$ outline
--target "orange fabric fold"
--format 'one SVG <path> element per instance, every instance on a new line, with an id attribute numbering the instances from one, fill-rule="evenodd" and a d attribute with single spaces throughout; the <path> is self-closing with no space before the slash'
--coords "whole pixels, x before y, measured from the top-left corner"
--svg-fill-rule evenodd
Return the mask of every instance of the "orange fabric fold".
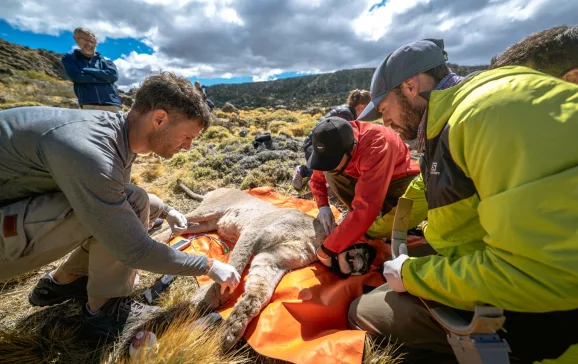
<path id="1" fill-rule="evenodd" d="M 380 240 L 367 241 L 378 250 L 378 254 L 369 273 L 361 276 L 353 276 L 343 279 L 319 262 L 287 273 L 279 283 L 269 303 L 256 318 L 251 321 L 244 335 L 250 346 L 262 355 L 295 363 L 360 363 L 363 355 L 365 332 L 348 328 L 347 315 L 349 305 L 356 298 L 366 292 L 385 283 L 379 267 L 390 254 L 389 245 Z M 315 202 L 281 195 L 268 186 L 245 191 L 252 195 L 280 207 L 290 207 L 297 208 L 314 217 L 319 213 Z M 229 260 L 230 252 L 225 254 L 223 248 L 206 237 L 197 237 L 186 251 L 191 253 L 204 254 L 225 262 Z M 228 302 L 217 310 L 226 319 L 243 292 L 248 268 L 243 273 L 242 282 L 232 294 Z M 423 238 L 409 236 L 408 247 L 424 244 Z M 203 276 L 197 278 L 201 285 L 211 282 L 208 277 Z M 332 207 L 336 220 L 340 217 L 339 211 Z M 168 243 L 172 245 L 183 237 L 176 237 Z M 232 242 L 226 242 L 231 251 L 234 246 Z M 206 234 L 217 237 L 216 233 Z"/>

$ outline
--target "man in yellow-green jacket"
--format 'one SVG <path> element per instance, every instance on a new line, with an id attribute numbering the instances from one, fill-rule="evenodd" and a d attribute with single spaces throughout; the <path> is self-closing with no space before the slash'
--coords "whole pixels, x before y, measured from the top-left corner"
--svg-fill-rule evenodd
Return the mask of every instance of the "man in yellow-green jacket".
<path id="1" fill-rule="evenodd" d="M 468 318 L 476 305 L 493 305 L 505 309 L 507 332 L 498 333 L 511 344 L 511 362 L 578 363 L 578 142 L 578 86 L 525 67 L 508 67 L 477 73 L 444 90 L 437 90 L 436 78 L 450 73 L 442 41 L 429 39 L 407 44 L 391 53 L 376 70 L 371 85 L 372 102 L 360 116 L 361 121 L 368 114 L 380 113 L 399 129 L 422 139 L 426 149 L 421 164 L 429 210 L 425 236 L 438 255 L 414 258 L 403 255 L 385 263 L 383 273 L 388 283 L 357 299 L 350 307 L 349 318 L 351 326 L 401 342 L 411 362 L 442 362 L 455 360 L 444 331 L 428 313 L 417 296 L 432 304 L 454 307 L 458 314 Z"/>

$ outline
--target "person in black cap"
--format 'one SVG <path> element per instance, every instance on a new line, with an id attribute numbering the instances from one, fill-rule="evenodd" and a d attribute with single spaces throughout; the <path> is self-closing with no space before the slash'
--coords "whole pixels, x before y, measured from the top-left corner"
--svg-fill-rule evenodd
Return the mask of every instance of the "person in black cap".
<path id="1" fill-rule="evenodd" d="M 330 117 L 321 121 L 312 131 L 312 141 L 313 151 L 307 166 L 314 170 L 311 181 L 312 192 L 319 208 L 318 218 L 324 226 L 327 237 L 317 253 L 321 262 L 329 267 L 335 267 L 335 260 L 343 259 L 338 256 L 360 241 L 379 215 L 389 213 L 412 180 L 419 174 L 419 166 L 411 160 L 409 149 L 400 137 L 390 128 L 367 122 L 349 121 L 336 117 Z M 326 182 L 342 203 L 348 207 L 349 212 L 341 223 L 337 226 L 328 203 Z M 343 275 L 351 273 L 342 271 Z"/>
<path id="2" fill-rule="evenodd" d="M 410 258 L 406 253 L 384 263 L 383 276 L 388 282 L 351 302 L 348 316 L 349 326 L 401 343 L 407 361 L 414 363 L 455 362 L 454 352 L 448 342 L 447 333 L 431 316 L 423 301 L 430 307 L 452 308 L 453 313 L 469 321 L 476 306 L 495 306 L 503 310 L 505 318 L 504 330 L 495 333 L 511 347 L 510 359 L 517 362 L 575 362 L 578 354 L 578 269 L 577 210 L 575 201 L 578 169 L 575 137 L 578 133 L 578 85 L 524 66 L 506 66 L 461 77 L 452 74 L 446 63 L 447 57 L 442 39 L 425 39 L 404 45 L 387 56 L 374 73 L 371 86 L 372 101 L 359 119 L 381 117 L 409 137 L 417 136 L 424 151 L 420 164 L 429 209 L 425 238 L 438 254 Z"/>
<path id="3" fill-rule="evenodd" d="M 334 108 L 318 120 L 318 123 L 327 118 L 332 117 L 339 117 L 349 121 L 356 120 L 358 115 L 363 111 L 370 101 L 371 99 L 369 91 L 356 89 L 349 92 L 347 103 Z M 292 184 L 296 190 L 300 190 L 303 186 L 303 182 L 304 178 L 311 177 L 314 170 L 309 169 L 305 164 L 295 167 L 294 174 L 292 180 Z M 305 159 L 308 160 L 312 153 L 312 132 L 311 130 L 305 138 L 301 148 L 305 155 Z"/>

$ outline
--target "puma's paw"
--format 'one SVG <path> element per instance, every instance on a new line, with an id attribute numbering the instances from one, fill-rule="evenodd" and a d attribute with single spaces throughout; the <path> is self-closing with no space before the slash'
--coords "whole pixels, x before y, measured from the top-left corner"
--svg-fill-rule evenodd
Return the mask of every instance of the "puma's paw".
<path id="1" fill-rule="evenodd" d="M 223 334 L 221 344 L 221 349 L 223 353 L 227 352 L 228 351 L 235 346 L 235 345 L 240 339 L 242 335 L 242 331 L 239 331 L 236 335 L 235 332 L 229 327 L 227 327 Z"/>

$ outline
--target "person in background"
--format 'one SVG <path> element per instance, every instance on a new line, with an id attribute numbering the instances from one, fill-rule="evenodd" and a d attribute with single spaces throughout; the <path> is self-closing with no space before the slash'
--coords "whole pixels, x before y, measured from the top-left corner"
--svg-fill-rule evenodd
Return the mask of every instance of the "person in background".
<path id="1" fill-rule="evenodd" d="M 211 112 L 214 108 L 214 103 L 207 97 L 206 92 L 206 87 L 201 85 L 199 81 L 195 81 L 195 83 L 194 84 L 196 89 L 202 94 L 204 99 L 208 106 Z"/>
<path id="2" fill-rule="evenodd" d="M 572 83 L 578 83 L 578 26 L 557 26 L 548 29 L 533 33 L 507 48 L 504 52 L 492 58 L 489 69 L 493 69 L 505 66 L 509 66 L 518 65 L 528 67 Z"/>
<path id="3" fill-rule="evenodd" d="M 318 124 L 323 120 L 334 116 L 339 117 L 348 121 L 356 120 L 359 114 L 371 100 L 369 91 L 356 89 L 349 92 L 347 103 L 336 107 L 319 119 Z M 298 190 L 302 188 L 304 178 L 312 176 L 313 170 L 304 165 L 300 165 L 295 168 L 294 174 L 292 180 L 292 185 Z M 312 154 L 312 132 L 309 132 L 304 141 L 302 147 L 307 162 Z"/>
<path id="4" fill-rule="evenodd" d="M 95 110 L 101 110 L 115 112 L 122 110 L 122 104 L 117 87 L 115 83 L 118 79 L 118 73 L 115 65 L 111 60 L 106 58 L 96 51 L 97 41 L 95 34 L 88 29 L 80 27 L 74 30 L 73 37 L 79 48 L 72 51 L 64 55 L 61 60 L 66 73 L 74 85 L 74 91 L 77 97 L 79 105 L 81 109 Z"/>

